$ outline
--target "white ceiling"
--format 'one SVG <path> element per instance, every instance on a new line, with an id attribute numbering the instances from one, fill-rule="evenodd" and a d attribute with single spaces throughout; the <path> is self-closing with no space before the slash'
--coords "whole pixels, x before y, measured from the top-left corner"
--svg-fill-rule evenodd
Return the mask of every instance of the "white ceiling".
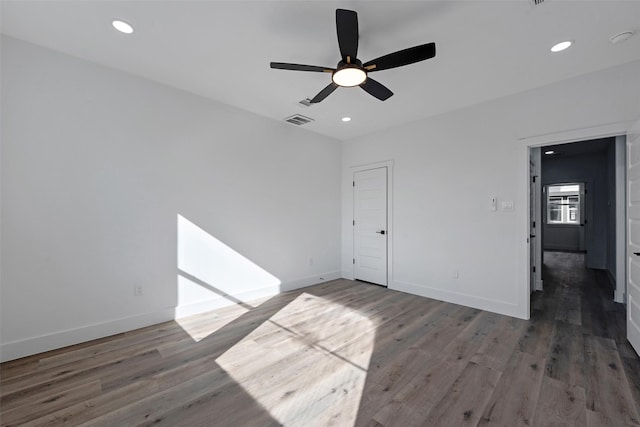
<path id="1" fill-rule="evenodd" d="M 195 93 L 261 115 L 279 120 L 296 113 L 314 118 L 316 122 L 303 126 L 311 131 L 344 140 L 459 108 L 512 94 L 583 74 L 640 59 L 640 33 L 621 44 L 611 45 L 608 37 L 626 30 L 640 31 L 640 1 L 547 0 L 539 6 L 532 6 L 530 0 L 476 1 L 148 1 L 46 1 L 2 0 L 2 33 Z M 375 73 L 372 77 L 390 88 L 396 94 L 383 103 L 358 88 L 340 88 L 321 103 L 310 107 L 300 106 L 297 101 L 312 97 L 330 82 L 330 74 L 272 70 L 269 61 L 298 63 L 334 67 L 339 59 L 335 25 L 335 8 L 352 9 L 358 11 L 360 39 L 358 56 L 363 62 L 397 50 L 433 41 L 437 44 L 437 55 L 433 59 L 404 67 Z M 133 35 L 117 33 L 109 23 L 116 18 L 130 22 L 136 29 Z M 574 46 L 563 53 L 553 54 L 548 49 L 555 43 L 568 39 L 575 40 Z M 354 119 L 348 123 L 341 123 L 340 118 L 347 115 Z"/>

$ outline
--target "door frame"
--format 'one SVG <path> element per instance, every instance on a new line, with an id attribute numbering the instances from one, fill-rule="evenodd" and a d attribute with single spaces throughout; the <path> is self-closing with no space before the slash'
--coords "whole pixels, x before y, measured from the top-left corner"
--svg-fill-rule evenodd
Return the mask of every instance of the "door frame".
<path id="1" fill-rule="evenodd" d="M 526 206 L 530 197 L 529 172 L 530 156 L 530 148 L 569 143 L 601 138 L 627 136 L 633 121 L 625 121 L 585 127 L 578 129 L 555 132 L 541 135 L 526 136 L 518 138 L 520 153 L 520 170 L 524 172 L 520 174 L 520 182 L 521 205 Z M 523 310 L 522 317 L 526 319 L 530 318 L 530 255 L 528 242 L 530 218 L 529 209 L 521 209 L 518 220 L 519 235 L 524 237 L 519 245 L 519 263 L 518 270 L 520 279 L 518 289 L 518 304 Z M 626 291 L 627 264 L 625 251 L 616 251 L 616 264 L 620 265 L 619 261 L 621 256 L 625 258 L 624 263 L 625 269 L 621 272 L 617 271 L 615 297 L 614 301 L 618 302 L 618 295 Z M 617 199 L 616 232 L 616 241 L 617 249 L 620 238 L 624 239 L 626 245 L 626 232 L 619 234 L 618 222 L 622 219 L 626 231 L 626 208 L 625 201 Z M 616 161 L 616 180 L 619 175 L 620 166 Z M 626 176 L 626 165 L 622 165 L 624 176 Z M 620 215 L 620 205 L 624 212 Z"/>
<path id="2" fill-rule="evenodd" d="M 533 176 L 530 171 L 529 184 L 528 203 L 534 202 L 533 210 L 529 205 L 529 216 L 532 209 L 534 212 L 534 218 L 529 217 L 529 235 L 535 236 L 534 245 L 535 255 L 533 256 L 536 270 L 534 274 L 533 287 L 529 292 L 539 291 L 543 291 L 542 265 L 543 263 L 542 250 L 543 228 L 542 199 L 543 195 L 542 186 L 541 168 L 542 158 L 541 153 L 542 151 L 540 147 L 529 147 L 529 162 L 534 164 Z M 533 184 L 536 192 L 535 197 L 531 197 L 531 180 L 534 179 Z M 531 224 L 535 221 L 535 227 Z M 530 272 L 532 266 L 529 265 Z M 531 250 L 531 244 L 528 249 Z"/>
<path id="3" fill-rule="evenodd" d="M 394 235 L 393 224 L 393 160 L 382 161 L 352 166 L 349 169 L 348 186 L 352 188 L 352 184 L 355 173 L 368 170 L 385 167 L 387 168 L 387 288 L 391 288 L 394 283 L 393 278 L 393 239 Z M 355 276 L 355 267 L 351 260 L 355 257 L 354 233 L 353 222 L 355 210 L 353 191 L 352 189 L 346 192 L 343 206 L 348 206 L 350 211 L 348 217 L 350 222 L 344 225 L 347 232 L 344 234 L 345 242 L 350 246 L 350 250 L 345 251 L 348 255 L 348 259 L 343 259 L 343 277 L 353 279 Z"/>
<path id="4" fill-rule="evenodd" d="M 626 303 L 628 265 L 627 267 L 627 235 L 626 233 L 627 225 L 627 158 L 628 154 L 627 149 L 628 132 L 623 135 L 616 136 L 615 142 L 616 146 L 615 159 L 616 204 L 616 255 L 616 287 L 614 295 L 614 302 L 627 304 Z M 617 185 L 620 181 L 624 185 Z"/>

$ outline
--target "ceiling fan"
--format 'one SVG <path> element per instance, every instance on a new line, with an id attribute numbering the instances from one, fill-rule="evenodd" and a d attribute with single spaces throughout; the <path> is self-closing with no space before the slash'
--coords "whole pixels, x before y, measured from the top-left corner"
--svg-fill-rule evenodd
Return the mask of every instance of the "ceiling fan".
<path id="1" fill-rule="evenodd" d="M 414 63 L 435 57 L 435 43 L 429 43 L 412 47 L 382 56 L 373 60 L 363 63 L 357 58 L 358 42 L 359 38 L 357 13 L 351 10 L 337 9 L 336 16 L 337 38 L 342 59 L 338 63 L 336 68 L 277 62 L 271 62 L 270 67 L 276 69 L 332 73 L 332 82 L 316 95 L 310 102 L 319 103 L 339 87 L 350 87 L 359 86 L 373 96 L 383 101 L 392 96 L 393 92 L 375 80 L 368 77 L 368 73 L 385 70 Z"/>

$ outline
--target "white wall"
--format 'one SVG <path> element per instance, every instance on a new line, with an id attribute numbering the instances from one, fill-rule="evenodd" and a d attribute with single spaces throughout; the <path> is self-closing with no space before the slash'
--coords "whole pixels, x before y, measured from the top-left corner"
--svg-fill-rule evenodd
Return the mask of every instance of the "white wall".
<path id="1" fill-rule="evenodd" d="M 338 142 L 291 126 L 249 114 L 197 96 L 9 38 L 2 37 L 2 186 L 1 357 L 5 360 L 170 319 L 176 311 L 180 315 L 301 286 L 340 276 L 340 146 Z M 255 264 L 255 274 L 241 276 L 252 280 L 231 282 L 209 268 L 223 251 L 231 261 L 222 264 L 242 268 Z M 191 271 L 178 272 L 178 216 L 184 217 L 181 256 L 194 253 L 187 245 L 200 245 L 210 251 L 200 260 L 180 262 Z M 143 286 L 144 296 L 134 296 L 135 285 Z M 233 295 L 224 299 L 216 291 Z"/>
<path id="2" fill-rule="evenodd" d="M 393 235 L 389 236 L 393 258 L 390 288 L 525 318 L 529 316 L 527 221 L 528 147 L 542 136 L 576 130 L 583 136 L 593 129 L 610 124 L 626 123 L 640 116 L 640 62 L 636 62 L 431 118 L 350 141 L 343 146 L 342 268 L 344 277 L 352 277 L 352 256 L 353 251 L 351 166 L 387 160 L 394 161 L 393 192 Z M 515 201 L 515 212 L 489 210 L 491 196 L 497 196 L 499 205 L 503 201 Z M 453 278 L 453 270 L 459 270 L 459 278 Z"/>

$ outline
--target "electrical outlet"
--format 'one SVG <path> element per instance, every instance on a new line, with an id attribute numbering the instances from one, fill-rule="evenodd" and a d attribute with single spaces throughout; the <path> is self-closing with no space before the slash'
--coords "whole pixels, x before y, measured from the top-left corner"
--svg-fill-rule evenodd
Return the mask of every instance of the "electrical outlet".
<path id="1" fill-rule="evenodd" d="M 142 285 L 134 285 L 134 295 L 136 296 L 140 296 L 144 295 L 144 290 Z"/>

